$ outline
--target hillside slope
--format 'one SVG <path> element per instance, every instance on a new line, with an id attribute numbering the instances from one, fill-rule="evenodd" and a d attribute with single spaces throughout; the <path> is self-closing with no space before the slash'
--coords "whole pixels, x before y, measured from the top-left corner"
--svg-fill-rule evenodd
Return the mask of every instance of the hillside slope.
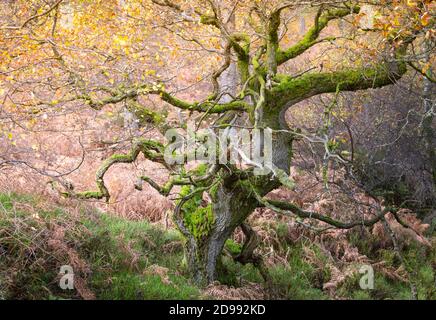
<path id="1" fill-rule="evenodd" d="M 197 288 L 189 281 L 183 262 L 183 244 L 178 232 L 172 229 L 166 230 L 159 224 L 151 224 L 145 221 L 131 221 L 109 215 L 83 206 L 62 208 L 34 196 L 11 194 L 0 194 L 0 299 L 238 299 L 261 299 L 265 298 L 296 299 L 408 299 L 410 295 L 409 285 L 402 278 L 404 274 L 394 252 L 388 248 L 371 252 L 371 244 L 357 239 L 357 234 L 350 235 L 349 242 L 360 241 L 360 250 L 366 250 L 375 269 L 375 289 L 366 291 L 359 288 L 358 260 L 347 264 L 333 257 L 322 245 L 305 240 L 304 235 L 296 239 L 291 235 L 289 225 L 283 222 L 265 224 L 261 226 L 264 246 L 261 250 L 266 258 L 273 281 L 272 292 L 265 289 L 259 274 L 251 265 L 244 266 L 238 265 L 229 258 L 230 254 L 240 249 L 238 236 L 226 243 L 226 255 L 223 260 L 226 271 L 220 282 L 204 289 Z M 403 253 L 418 288 L 419 299 L 436 299 L 434 271 L 435 250 L 411 245 Z M 62 290 L 59 285 L 60 277 L 59 272 L 62 265 L 70 265 L 74 271 L 74 290 Z"/>

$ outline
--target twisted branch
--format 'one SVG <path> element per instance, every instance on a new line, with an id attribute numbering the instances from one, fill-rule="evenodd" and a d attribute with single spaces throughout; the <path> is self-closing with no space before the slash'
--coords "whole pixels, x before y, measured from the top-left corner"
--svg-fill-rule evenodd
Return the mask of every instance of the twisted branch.
<path id="1" fill-rule="evenodd" d="M 133 163 L 141 152 L 147 159 L 166 165 L 164 158 L 164 146 L 160 143 L 156 141 L 143 139 L 140 139 L 135 141 L 129 153 L 127 154 L 114 154 L 103 162 L 96 173 L 96 180 L 97 190 L 80 192 L 76 193 L 72 191 L 62 192 L 62 195 L 73 198 L 84 199 L 104 199 L 109 202 L 110 195 L 104 181 L 104 177 L 107 171 L 114 165 L 120 163 Z"/>

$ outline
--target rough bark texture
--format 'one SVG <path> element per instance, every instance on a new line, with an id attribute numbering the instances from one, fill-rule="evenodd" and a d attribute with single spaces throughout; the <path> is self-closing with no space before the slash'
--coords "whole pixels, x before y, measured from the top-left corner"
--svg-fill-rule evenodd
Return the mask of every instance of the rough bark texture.
<path id="1" fill-rule="evenodd" d="M 213 282 L 217 279 L 221 255 L 226 240 L 230 237 L 237 227 L 242 225 L 246 219 L 259 205 L 257 200 L 252 191 L 252 187 L 259 195 L 264 196 L 281 185 L 274 177 L 272 173 L 262 176 L 242 176 L 235 173 L 229 173 L 218 186 L 209 192 L 212 198 L 212 211 L 214 218 L 213 226 L 207 236 L 201 238 L 197 238 L 194 242 L 188 241 L 186 246 L 189 265 L 189 269 L 193 274 L 197 282 L 205 284 Z M 291 160 L 292 146 L 292 140 L 289 134 L 283 133 L 275 133 L 273 136 L 272 154 L 273 166 L 289 174 Z M 278 129 L 288 129 L 277 125 L 279 123 L 278 118 L 266 118 L 272 122 L 263 124 L 266 126 L 272 125 Z"/>
<path id="2" fill-rule="evenodd" d="M 430 170 L 432 175 L 434 188 L 436 191 L 436 142 L 435 140 L 436 138 L 434 126 L 434 116 L 435 112 L 433 103 L 432 98 L 435 92 L 435 84 L 428 79 L 427 77 L 423 77 L 423 90 L 422 94 L 423 102 L 423 106 L 425 114 L 424 119 L 422 125 L 422 132 L 424 139 L 425 146 L 430 160 Z M 427 40 L 424 44 L 424 52 L 427 52 L 425 59 L 426 63 L 430 61 L 430 45 Z M 431 69 L 429 69 L 428 74 L 431 78 Z"/>
<path id="3" fill-rule="evenodd" d="M 238 226 L 242 226 L 247 217 L 259 206 L 265 206 L 264 196 L 282 185 L 288 186 L 289 173 L 292 156 L 292 135 L 285 120 L 286 111 L 294 104 L 319 94 L 343 91 L 353 91 L 381 87 L 395 82 L 407 71 L 403 58 L 414 37 L 408 37 L 386 49 L 386 58 L 375 63 L 368 63 L 355 68 L 340 68 L 327 72 L 303 72 L 297 76 L 278 73 L 279 66 L 302 54 L 322 41 L 335 41 L 335 37 L 319 38 L 322 32 L 332 20 L 339 19 L 359 12 L 360 8 L 353 4 L 344 3 L 334 7 L 320 6 L 313 23 L 301 40 L 286 49 L 281 47 L 278 32 L 281 24 L 280 13 L 286 6 L 273 10 L 267 16 L 261 15 L 265 28 L 263 36 L 264 42 L 259 48 L 249 48 L 253 40 L 248 34 L 232 32 L 235 18 L 230 16 L 227 22 L 223 21 L 220 11 L 213 1 L 209 1 L 213 14 L 202 14 L 195 21 L 218 29 L 223 39 L 225 62 L 212 76 L 214 90 L 210 98 L 200 102 L 183 100 L 166 91 L 164 84 L 152 85 L 145 83 L 114 91 L 108 98 L 97 101 L 87 94 L 78 97 L 99 111 L 104 105 L 128 100 L 133 101 L 142 95 L 158 95 L 162 100 L 176 108 L 206 114 L 221 114 L 219 124 L 227 128 L 238 125 L 259 129 L 269 128 L 273 130 L 271 174 L 261 176 L 254 174 L 253 168 L 242 169 L 230 164 L 221 166 L 210 175 L 203 173 L 187 172 L 184 167 L 162 187 L 148 177 L 139 177 L 164 195 L 168 195 L 174 185 L 183 186 L 174 214 L 174 220 L 186 240 L 186 260 L 196 282 L 206 284 L 216 280 L 221 255 L 225 242 Z M 147 159 L 164 164 L 164 146 L 155 142 L 140 140 L 128 155 L 114 155 L 105 162 L 97 173 L 97 191 L 75 194 L 83 198 L 110 198 L 103 177 L 109 167 L 117 163 L 132 163 L 141 152 Z M 161 117 L 149 111 L 135 106 L 134 111 L 155 123 L 161 122 Z M 152 1 L 160 6 L 166 6 L 178 13 L 186 14 L 181 7 L 169 1 Z M 253 257 L 249 258 L 251 248 L 238 258 L 244 263 L 250 261 L 259 265 Z M 247 239 L 246 250 L 254 238 L 248 227 L 243 227 Z M 302 217 L 307 213 L 289 204 L 286 208 Z M 208 194 L 211 200 L 206 206 L 203 200 L 204 193 Z M 334 225 L 329 217 L 318 217 L 322 221 Z M 355 225 L 335 223 L 339 227 L 351 227 Z"/>

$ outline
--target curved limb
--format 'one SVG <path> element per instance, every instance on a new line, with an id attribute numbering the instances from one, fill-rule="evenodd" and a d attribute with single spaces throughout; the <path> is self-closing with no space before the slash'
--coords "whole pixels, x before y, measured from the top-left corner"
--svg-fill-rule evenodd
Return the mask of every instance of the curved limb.
<path id="1" fill-rule="evenodd" d="M 245 236 L 245 240 L 241 251 L 234 259 L 242 264 L 251 263 L 256 264 L 261 257 L 254 254 L 254 251 L 259 244 L 260 240 L 258 236 L 252 228 L 251 226 L 246 223 L 242 223 L 240 226 Z"/>
<path id="2" fill-rule="evenodd" d="M 283 50 L 279 49 L 277 53 L 277 64 L 280 65 L 302 54 L 310 48 L 315 45 L 322 41 L 318 40 L 321 31 L 327 27 L 330 21 L 342 18 L 348 15 L 355 13 L 359 13 L 360 7 L 356 5 L 352 5 L 352 6 L 344 8 L 331 9 L 323 10 L 323 7 L 321 5 L 320 7 L 314 21 L 314 25 L 310 28 L 304 36 L 303 39 L 294 45 L 288 48 Z"/>
<path id="3" fill-rule="evenodd" d="M 213 165 L 204 176 L 189 176 L 183 177 L 179 175 L 172 177 L 162 186 L 161 186 L 148 176 L 143 176 L 139 177 L 139 181 L 135 185 L 136 190 L 142 190 L 142 181 L 145 181 L 162 195 L 164 196 L 168 196 L 174 186 L 189 185 L 195 185 L 202 182 L 208 180 L 213 177 L 218 170 L 219 166 Z"/>
<path id="4" fill-rule="evenodd" d="M 146 181 L 149 185 L 159 192 L 160 194 L 167 197 L 175 185 L 191 185 L 192 183 L 191 181 L 187 179 L 183 179 L 179 177 L 172 177 L 162 186 L 161 186 L 148 176 L 141 176 L 140 178 L 139 176 L 139 180 L 135 185 L 135 189 L 142 191 L 143 186 L 142 185 L 142 181 Z"/>
<path id="5" fill-rule="evenodd" d="M 224 72 L 224 71 L 228 69 L 231 64 L 231 46 L 230 42 L 227 42 L 225 47 L 224 50 L 224 54 L 225 58 L 224 62 L 212 75 L 213 92 L 209 98 L 207 99 L 210 100 L 216 100 L 218 97 L 220 92 L 220 88 L 219 84 L 218 79 Z"/>
<path id="6" fill-rule="evenodd" d="M 398 80 L 405 74 L 407 70 L 405 62 L 401 60 L 406 50 L 406 46 L 396 49 L 396 58 L 390 61 L 386 61 L 372 67 L 366 67 L 351 69 L 347 69 L 334 72 L 312 73 L 306 73 L 296 78 L 285 75 L 277 75 L 276 79 L 281 83 L 272 89 L 272 93 L 277 99 L 277 106 L 288 106 L 291 101 L 293 104 L 316 95 L 324 93 L 333 93 L 338 90 L 345 91 L 354 91 L 382 87 L 394 83 Z"/>
<path id="7" fill-rule="evenodd" d="M 104 199 L 108 202 L 110 195 L 104 181 L 104 176 L 111 166 L 118 163 L 133 163 L 141 152 L 147 159 L 166 165 L 164 159 L 164 146 L 160 143 L 153 140 L 140 139 L 135 141 L 129 153 L 127 154 L 114 154 L 103 162 L 96 173 L 96 180 L 97 190 L 93 191 L 88 191 L 75 193 L 71 191 L 61 193 L 65 196 L 83 199 Z"/>
<path id="8" fill-rule="evenodd" d="M 246 111 L 250 110 L 251 106 L 250 104 L 242 100 L 235 100 L 225 103 L 220 104 L 213 101 L 195 102 L 197 101 L 191 102 L 180 99 L 174 96 L 164 89 L 163 85 L 141 84 L 133 87 L 121 90 L 114 90 L 110 97 L 99 100 L 95 100 L 88 94 L 83 94 L 73 98 L 71 98 L 63 102 L 79 99 L 85 100 L 90 107 L 96 110 L 101 110 L 106 104 L 113 104 L 136 98 L 142 95 L 158 95 L 164 101 L 179 109 L 202 112 L 215 113 L 223 113 L 229 111 Z"/>
<path id="9" fill-rule="evenodd" d="M 291 203 L 281 201 L 266 199 L 262 197 L 253 189 L 253 193 L 259 203 L 260 206 L 268 208 L 280 214 L 287 215 L 295 215 L 302 219 L 306 218 L 318 220 L 328 224 L 333 227 L 341 229 L 349 229 L 353 228 L 357 226 L 364 226 L 369 227 L 380 221 L 390 212 L 395 212 L 398 210 L 391 207 L 387 207 L 381 211 L 378 215 L 371 219 L 347 222 L 338 221 L 327 216 L 322 215 L 316 212 L 306 211 L 295 205 Z"/>
<path id="10" fill-rule="evenodd" d="M 246 223 L 242 223 L 240 226 L 245 236 L 245 240 L 241 251 L 238 255 L 234 257 L 234 260 L 242 264 L 252 263 L 259 271 L 265 282 L 271 295 L 272 292 L 272 280 L 270 275 L 261 255 L 253 253 L 254 251 L 260 243 L 260 238 L 250 225 Z"/>

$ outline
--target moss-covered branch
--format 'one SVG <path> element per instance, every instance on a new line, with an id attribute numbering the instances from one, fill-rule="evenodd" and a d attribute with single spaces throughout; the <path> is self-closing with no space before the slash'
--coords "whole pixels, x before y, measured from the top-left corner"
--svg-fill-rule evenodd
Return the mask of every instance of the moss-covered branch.
<path id="1" fill-rule="evenodd" d="M 149 109 L 139 103 L 134 99 L 132 99 L 127 102 L 127 107 L 128 111 L 132 112 L 138 120 L 140 125 L 143 126 L 149 123 L 158 126 L 162 125 L 166 118 L 166 114 L 162 112 L 157 112 Z"/>
<path id="2" fill-rule="evenodd" d="M 280 108 L 290 103 L 288 102 L 296 103 L 303 100 L 318 94 L 334 92 L 338 89 L 342 91 L 354 91 L 372 88 L 379 88 L 394 83 L 404 75 L 407 71 L 406 64 L 402 59 L 408 46 L 404 45 L 395 51 L 395 56 L 389 61 L 385 61 L 373 66 L 322 73 L 307 73 L 295 78 L 290 76 L 278 75 L 275 79 L 280 82 L 278 86 L 274 87 L 271 93 L 275 104 Z"/>
<path id="3" fill-rule="evenodd" d="M 204 182 L 213 178 L 219 167 L 215 165 L 211 166 L 207 171 L 205 170 L 206 166 L 205 165 L 201 165 L 195 169 L 188 174 L 172 176 L 163 186 L 161 186 L 148 176 L 141 176 L 139 181 L 145 181 L 162 195 L 164 196 L 168 196 L 174 186 L 184 186 L 193 185 L 193 186 L 204 183 Z M 138 183 L 135 185 L 135 189 L 142 190 L 142 183 Z"/>
<path id="4" fill-rule="evenodd" d="M 141 152 L 144 156 L 144 157 L 153 161 L 165 164 L 164 157 L 164 146 L 160 143 L 156 141 L 143 139 L 138 139 L 133 145 L 129 153 L 125 154 L 114 154 L 103 162 L 96 173 L 96 180 L 97 190 L 74 193 L 72 192 L 63 192 L 64 196 L 82 199 L 104 199 L 108 202 L 110 195 L 104 181 L 104 177 L 106 173 L 114 164 L 121 163 L 133 163 Z"/>
<path id="5" fill-rule="evenodd" d="M 98 100 L 92 98 L 90 94 L 81 95 L 75 98 L 85 100 L 88 105 L 94 109 L 101 110 L 105 105 L 118 103 L 124 101 L 131 101 L 142 95 L 157 95 L 164 101 L 175 107 L 185 110 L 213 113 L 223 113 L 229 111 L 248 111 L 251 109 L 251 105 L 242 100 L 234 100 L 227 103 L 218 103 L 208 100 L 201 102 L 189 102 L 178 98 L 166 91 L 162 84 L 142 84 L 127 88 L 122 87 L 112 90 L 113 94 L 111 96 Z M 75 100 L 73 99 L 69 99 L 68 101 Z"/>
<path id="6" fill-rule="evenodd" d="M 279 44 L 278 29 L 280 25 L 281 20 L 280 19 L 280 15 L 281 11 L 279 10 L 273 12 L 270 17 L 267 26 L 266 55 L 267 75 L 268 79 L 272 79 L 277 72 L 277 65 L 278 65 L 276 56 L 278 52 Z"/>
<path id="7" fill-rule="evenodd" d="M 188 179 L 181 178 L 177 176 L 178 177 L 172 177 L 162 186 L 161 186 L 148 176 L 141 176 L 139 181 L 144 181 L 148 183 L 151 187 L 158 191 L 161 195 L 165 196 L 169 195 L 174 186 L 187 185 L 192 185 L 192 181 Z M 142 183 L 138 183 L 134 185 L 137 190 L 142 190 Z"/>
<path id="8" fill-rule="evenodd" d="M 247 34 L 241 33 L 234 33 L 228 37 L 228 38 L 233 49 L 236 53 L 238 59 L 237 64 L 241 78 L 241 82 L 245 83 L 250 76 L 249 66 L 250 58 L 250 38 Z"/>
<path id="9" fill-rule="evenodd" d="M 321 7 L 317 14 L 315 18 L 314 25 L 311 27 L 300 41 L 294 45 L 288 48 L 283 50 L 279 49 L 277 53 L 277 64 L 279 65 L 284 63 L 289 60 L 294 58 L 300 55 L 310 48 L 316 44 L 320 42 L 318 38 L 322 30 L 326 28 L 330 21 L 341 18 L 353 13 L 357 13 L 360 11 L 359 7 L 354 5 L 350 5 L 350 7 L 334 9 L 329 9 L 324 11 Z"/>
<path id="10" fill-rule="evenodd" d="M 158 94 L 162 100 L 180 109 L 200 112 L 217 113 L 223 113 L 229 111 L 248 111 L 251 109 L 251 105 L 246 102 L 242 100 L 235 100 L 228 103 L 222 103 L 222 104 L 207 100 L 208 101 L 202 102 L 188 102 L 177 98 L 167 92 L 163 90 L 153 90 L 148 93 L 153 94 Z"/>

